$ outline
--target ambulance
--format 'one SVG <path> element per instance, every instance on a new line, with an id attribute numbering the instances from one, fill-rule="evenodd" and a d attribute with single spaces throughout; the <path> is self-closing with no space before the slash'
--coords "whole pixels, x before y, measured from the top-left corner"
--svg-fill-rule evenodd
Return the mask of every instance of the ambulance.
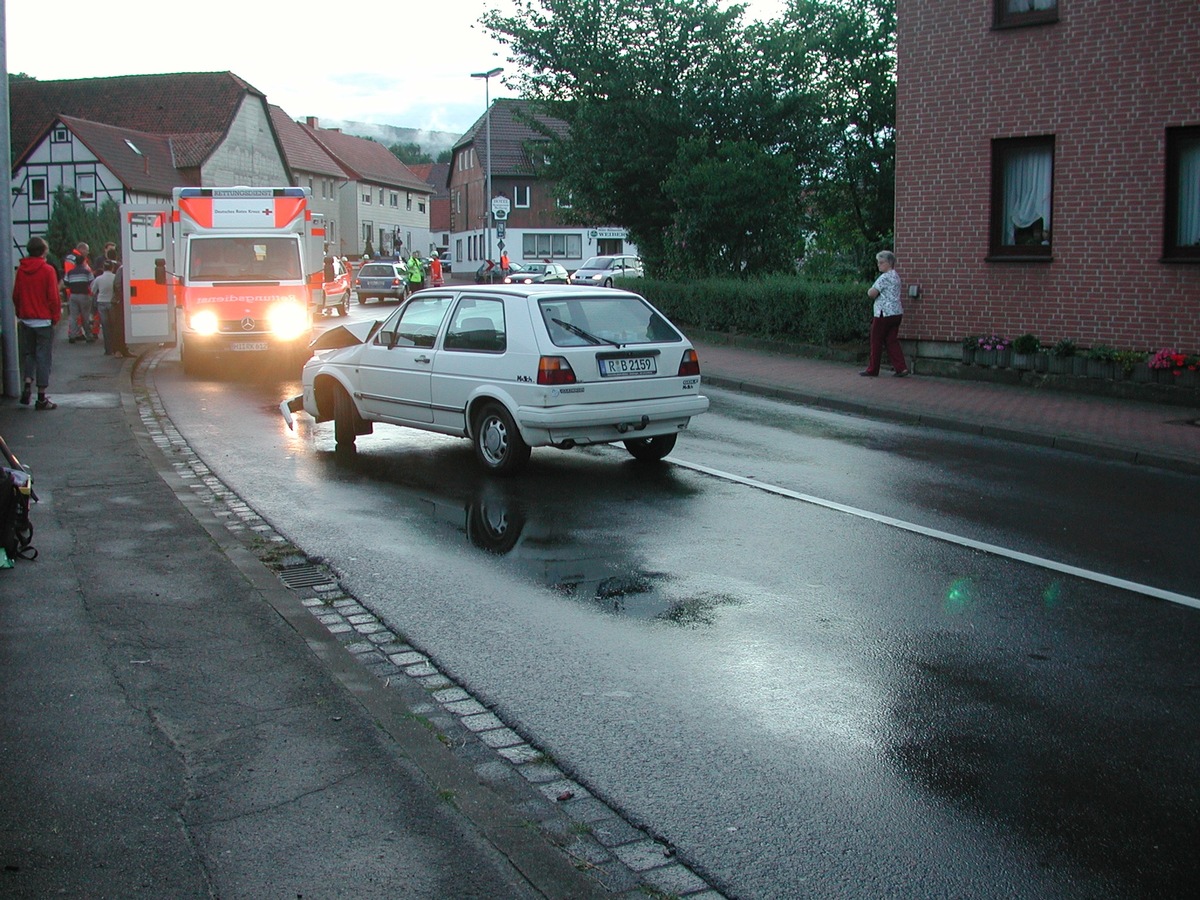
<path id="1" fill-rule="evenodd" d="M 176 187 L 170 205 L 120 205 L 126 304 L 126 341 L 178 343 L 184 370 L 191 375 L 210 370 L 213 364 L 224 359 L 268 356 L 299 368 L 308 356 L 313 330 L 313 309 L 324 303 L 324 230 L 321 218 L 312 214 L 308 189 L 297 187 Z"/>

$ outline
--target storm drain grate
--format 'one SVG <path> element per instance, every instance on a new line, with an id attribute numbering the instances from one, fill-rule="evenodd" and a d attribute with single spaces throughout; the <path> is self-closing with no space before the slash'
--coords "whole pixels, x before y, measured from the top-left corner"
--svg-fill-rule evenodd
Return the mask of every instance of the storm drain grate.
<path id="1" fill-rule="evenodd" d="M 333 584 L 334 580 L 328 571 L 321 566 L 309 564 L 285 568 L 278 573 L 279 578 L 290 588 L 309 588 L 324 584 Z"/>

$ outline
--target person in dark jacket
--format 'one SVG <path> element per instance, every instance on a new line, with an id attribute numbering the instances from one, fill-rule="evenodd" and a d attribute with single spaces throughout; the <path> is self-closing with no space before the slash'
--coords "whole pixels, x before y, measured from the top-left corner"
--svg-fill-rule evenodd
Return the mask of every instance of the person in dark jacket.
<path id="1" fill-rule="evenodd" d="M 23 385 L 20 401 L 21 405 L 29 405 L 34 384 L 37 388 L 36 410 L 54 410 L 57 405 L 46 396 L 50 376 L 54 326 L 61 320 L 62 306 L 58 286 L 59 281 L 57 271 L 45 258 L 48 248 L 46 241 L 40 237 L 32 237 L 26 247 L 28 255 L 21 259 L 14 280 L 13 299 L 19 330 L 19 343 Z"/>

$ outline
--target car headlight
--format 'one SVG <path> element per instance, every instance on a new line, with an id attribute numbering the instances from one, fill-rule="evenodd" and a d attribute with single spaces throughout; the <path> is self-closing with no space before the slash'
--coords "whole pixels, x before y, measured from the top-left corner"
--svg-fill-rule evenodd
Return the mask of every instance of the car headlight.
<path id="1" fill-rule="evenodd" d="M 196 312 L 190 316 L 189 324 L 192 330 L 198 334 L 203 335 L 211 335 L 217 333 L 219 329 L 219 319 L 215 311 L 208 309 L 203 309 Z"/>
<path id="2" fill-rule="evenodd" d="M 276 303 L 269 309 L 267 318 L 270 330 L 276 336 L 284 340 L 293 340 L 309 330 L 308 313 L 306 306 L 290 300 Z"/>

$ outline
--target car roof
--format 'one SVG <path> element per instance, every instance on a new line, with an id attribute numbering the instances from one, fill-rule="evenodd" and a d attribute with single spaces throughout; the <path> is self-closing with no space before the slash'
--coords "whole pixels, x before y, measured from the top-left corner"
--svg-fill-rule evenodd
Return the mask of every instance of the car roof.
<path id="1" fill-rule="evenodd" d="M 475 296 L 483 295 L 527 297 L 533 299 L 558 296 L 575 298 L 587 296 L 602 298 L 611 298 L 617 296 L 631 296 L 644 299 L 634 292 L 618 289 L 607 288 L 603 289 L 585 285 L 533 284 L 458 285 L 450 286 L 450 290 Z M 446 288 L 434 288 L 429 291 L 442 291 Z"/>

